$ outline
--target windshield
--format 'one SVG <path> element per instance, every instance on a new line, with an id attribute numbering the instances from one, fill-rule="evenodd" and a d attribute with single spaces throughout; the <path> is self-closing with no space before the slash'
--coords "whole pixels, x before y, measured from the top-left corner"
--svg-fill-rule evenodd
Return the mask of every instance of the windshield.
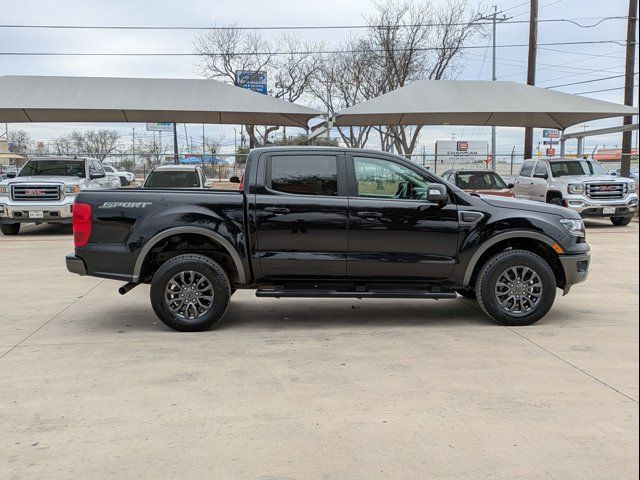
<path id="1" fill-rule="evenodd" d="M 20 177 L 29 176 L 71 176 L 85 178 L 84 160 L 30 160 L 25 165 L 20 172 L 18 176 Z"/>
<path id="2" fill-rule="evenodd" d="M 459 188 L 472 190 L 479 189 L 487 189 L 491 190 L 498 189 L 504 189 L 508 187 L 499 175 L 494 172 L 468 172 L 466 173 L 458 173 L 456 176 L 456 184 Z"/>
<path id="3" fill-rule="evenodd" d="M 150 173 L 144 185 L 146 188 L 188 188 L 199 187 L 198 177 L 196 172 L 190 171 L 157 171 Z"/>
<path id="4" fill-rule="evenodd" d="M 589 175 L 609 175 L 609 172 L 597 162 L 589 160 L 569 160 L 567 161 L 550 162 L 551 170 L 554 177 Z"/>

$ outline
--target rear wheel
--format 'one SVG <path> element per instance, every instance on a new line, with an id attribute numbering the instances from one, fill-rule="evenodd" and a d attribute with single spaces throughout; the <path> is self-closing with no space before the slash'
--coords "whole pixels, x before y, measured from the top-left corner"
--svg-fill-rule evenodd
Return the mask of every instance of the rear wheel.
<path id="1" fill-rule="evenodd" d="M 610 220 L 614 226 L 624 226 L 628 225 L 631 221 L 633 217 L 610 217 Z"/>
<path id="2" fill-rule="evenodd" d="M 556 293 L 556 279 L 550 266 L 543 258 L 529 251 L 523 250 L 507 250 L 489 259 L 480 270 L 476 284 L 476 289 L 478 302 L 483 311 L 494 320 L 502 325 L 517 326 L 528 325 L 534 323 L 547 314 L 554 302 Z"/>
<path id="3" fill-rule="evenodd" d="M 20 223 L 14 223 L 12 224 L 2 224 L 0 225 L 0 229 L 4 235 L 16 235 L 19 233 L 20 227 Z"/>
<path id="4" fill-rule="evenodd" d="M 210 328 L 222 318 L 228 306 L 231 293 L 231 288 L 227 274 L 218 263 L 203 255 L 193 254 L 187 254 L 172 258 L 162 265 L 154 275 L 151 285 L 151 301 L 154 311 L 161 321 L 171 328 L 180 331 L 198 331 Z"/>

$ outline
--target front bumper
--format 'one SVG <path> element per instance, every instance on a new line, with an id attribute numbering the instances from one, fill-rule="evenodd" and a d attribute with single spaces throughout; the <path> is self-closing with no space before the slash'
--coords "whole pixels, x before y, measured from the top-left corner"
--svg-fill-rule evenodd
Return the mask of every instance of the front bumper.
<path id="1" fill-rule="evenodd" d="M 580 195 L 567 195 L 564 199 L 565 205 L 579 213 L 583 217 L 603 217 L 626 216 L 633 216 L 638 206 L 638 198 L 636 194 L 630 194 L 624 198 L 616 200 L 596 200 Z M 604 208 L 614 208 L 616 211 L 609 213 L 604 213 Z"/>
<path id="2" fill-rule="evenodd" d="M 569 288 L 573 285 L 583 282 L 588 278 L 590 262 L 590 253 L 586 253 L 573 255 L 560 255 L 559 258 L 564 271 L 565 283 L 565 293 L 567 293 Z"/>
<path id="3" fill-rule="evenodd" d="M 18 202 L 5 198 L 0 198 L 0 223 L 41 223 L 45 222 L 68 223 L 72 223 L 73 205 L 76 196 L 68 196 L 61 201 L 50 203 L 29 201 L 31 202 Z"/>
<path id="4" fill-rule="evenodd" d="M 65 257 L 66 261 L 67 270 L 72 273 L 80 275 L 87 275 L 87 271 L 86 266 L 83 260 L 73 254 L 70 254 Z"/>

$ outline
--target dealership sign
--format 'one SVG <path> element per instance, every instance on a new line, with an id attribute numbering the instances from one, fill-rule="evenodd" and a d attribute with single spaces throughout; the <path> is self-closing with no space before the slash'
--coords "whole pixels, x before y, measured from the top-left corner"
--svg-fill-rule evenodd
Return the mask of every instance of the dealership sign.
<path id="1" fill-rule="evenodd" d="M 149 131 L 157 131 L 161 132 L 166 131 L 172 131 L 173 129 L 173 125 L 172 123 L 164 122 L 159 122 L 157 123 L 147 123 L 146 126 L 146 130 Z"/>
<path id="2" fill-rule="evenodd" d="M 236 73 L 236 86 L 259 93 L 267 94 L 267 75 L 266 71 L 237 70 Z"/>
<path id="3" fill-rule="evenodd" d="M 543 138 L 560 138 L 561 134 L 560 130 L 554 129 L 544 129 L 543 132 Z"/>
<path id="4" fill-rule="evenodd" d="M 478 141 L 437 141 L 435 150 L 436 160 L 442 163 L 478 163 L 487 161 L 489 155 L 488 142 Z"/>

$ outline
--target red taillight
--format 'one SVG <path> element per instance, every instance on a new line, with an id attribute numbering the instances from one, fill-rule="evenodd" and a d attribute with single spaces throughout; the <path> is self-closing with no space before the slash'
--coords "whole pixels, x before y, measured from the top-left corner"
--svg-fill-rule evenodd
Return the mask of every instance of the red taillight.
<path id="1" fill-rule="evenodd" d="M 73 223 L 74 243 L 75 247 L 84 247 L 88 242 L 91 234 L 92 224 L 92 210 L 90 204 L 79 203 L 75 203 L 73 210 Z"/>
<path id="2" fill-rule="evenodd" d="M 238 190 L 243 191 L 244 189 L 244 175 L 242 175 L 240 179 Z"/>

